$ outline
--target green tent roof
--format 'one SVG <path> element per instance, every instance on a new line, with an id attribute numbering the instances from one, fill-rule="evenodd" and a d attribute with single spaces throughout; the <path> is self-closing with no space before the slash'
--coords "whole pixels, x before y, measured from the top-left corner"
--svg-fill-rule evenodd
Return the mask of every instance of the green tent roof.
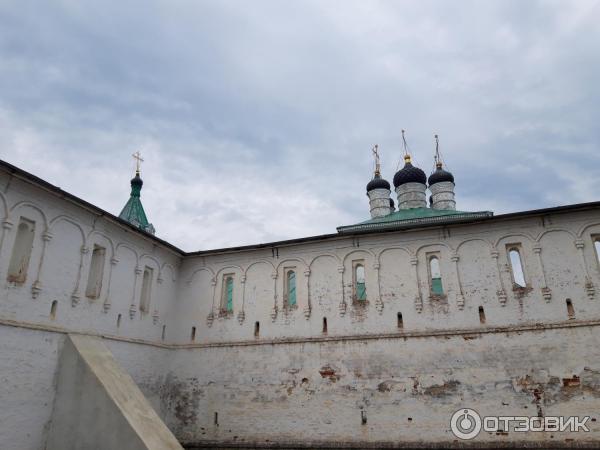
<path id="1" fill-rule="evenodd" d="M 479 219 L 493 216 L 493 213 L 489 211 L 475 212 L 467 212 L 451 210 L 441 210 L 430 208 L 414 208 L 399 210 L 386 216 L 368 220 L 357 224 L 337 227 L 338 233 L 347 233 L 399 229 L 411 227 L 417 225 L 437 223 L 442 224 L 473 219 Z"/>
<path id="2" fill-rule="evenodd" d="M 135 176 L 131 181 L 131 192 L 130 197 L 119 215 L 120 218 L 143 230 L 152 234 L 155 234 L 155 230 L 152 224 L 149 223 L 140 198 L 143 182 L 137 171 Z"/>

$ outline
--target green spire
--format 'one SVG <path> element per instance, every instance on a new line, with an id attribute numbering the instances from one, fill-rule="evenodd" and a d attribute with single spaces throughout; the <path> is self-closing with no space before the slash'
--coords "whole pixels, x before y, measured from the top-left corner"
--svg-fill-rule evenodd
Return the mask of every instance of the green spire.
<path id="1" fill-rule="evenodd" d="M 131 192 L 130 197 L 119 215 L 120 218 L 145 231 L 152 234 L 155 234 L 155 230 L 152 224 L 149 223 L 142 204 L 141 202 L 140 195 L 143 184 L 138 168 L 135 176 L 131 181 Z"/>

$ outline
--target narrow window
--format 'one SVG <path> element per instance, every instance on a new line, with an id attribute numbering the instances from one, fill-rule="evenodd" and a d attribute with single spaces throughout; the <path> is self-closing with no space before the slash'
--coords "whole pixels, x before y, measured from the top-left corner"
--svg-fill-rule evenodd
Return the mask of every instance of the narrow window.
<path id="1" fill-rule="evenodd" d="M 402 313 L 398 312 L 397 315 L 397 325 L 398 329 L 403 329 L 403 320 Z"/>
<path id="2" fill-rule="evenodd" d="M 221 310 L 227 313 L 233 312 L 233 292 L 234 282 L 233 275 L 225 275 L 223 279 L 222 297 Z"/>
<path id="3" fill-rule="evenodd" d="M 86 296 L 91 299 L 96 299 L 100 297 L 105 260 L 106 249 L 95 244 L 92 252 L 90 268 L 86 290 Z"/>
<path id="4" fill-rule="evenodd" d="M 120 314 L 118 314 L 117 319 L 117 328 L 119 328 L 121 323 L 121 319 L 122 315 Z"/>
<path id="5" fill-rule="evenodd" d="M 481 306 L 479 306 L 479 319 L 481 324 L 485 324 L 486 322 L 485 312 L 483 307 Z"/>
<path id="6" fill-rule="evenodd" d="M 191 329 L 191 337 L 190 335 L 191 341 L 195 341 L 196 335 L 196 328 L 194 325 Z"/>
<path id="7" fill-rule="evenodd" d="M 142 285 L 140 297 L 140 303 L 139 308 L 142 313 L 146 313 L 150 310 L 151 290 L 151 285 L 153 277 L 153 268 L 145 267 L 143 272 Z"/>
<path id="8" fill-rule="evenodd" d="M 600 264 L 600 238 L 596 237 L 594 243 L 595 248 L 598 261 Z"/>
<path id="9" fill-rule="evenodd" d="M 327 334 L 327 319 L 328 318 L 324 317 L 322 323 L 322 332 L 323 334 Z"/>
<path id="10" fill-rule="evenodd" d="M 443 289 L 441 273 L 440 269 L 439 260 L 437 256 L 432 256 L 429 261 L 431 281 L 431 293 L 435 295 L 443 295 L 444 293 Z"/>
<path id="11" fill-rule="evenodd" d="M 217 426 L 219 425 L 218 420 L 218 412 L 215 412 L 214 415 L 214 425 Z"/>
<path id="12" fill-rule="evenodd" d="M 294 270 L 288 270 L 286 273 L 286 298 L 285 296 L 286 305 L 292 307 L 296 305 L 296 274 Z"/>
<path id="13" fill-rule="evenodd" d="M 255 322 L 254 331 L 254 335 L 255 337 L 259 337 L 260 329 L 260 324 L 257 320 L 257 322 Z"/>
<path id="14" fill-rule="evenodd" d="M 166 329 L 166 325 L 163 325 L 162 327 L 161 340 L 164 341 L 165 339 Z"/>
<path id="15" fill-rule="evenodd" d="M 7 280 L 18 284 L 22 284 L 25 282 L 34 239 L 35 227 L 35 222 L 21 217 L 20 219 L 9 265 Z"/>
<path id="16" fill-rule="evenodd" d="M 367 298 L 366 294 L 365 273 L 364 264 L 356 264 L 354 268 L 354 283 L 355 299 L 358 301 L 365 301 Z"/>
<path id="17" fill-rule="evenodd" d="M 575 317 L 575 313 L 573 305 L 571 300 L 570 299 L 566 299 L 566 303 L 568 316 L 569 319 L 574 319 Z"/>
<path id="18" fill-rule="evenodd" d="M 509 257 L 513 281 L 518 287 L 526 287 L 526 284 L 522 264 L 520 252 L 517 247 L 511 247 L 509 250 Z"/>
<path id="19" fill-rule="evenodd" d="M 50 315 L 50 319 L 54 321 L 56 317 L 57 305 L 58 304 L 57 300 L 54 300 L 51 305 Z"/>

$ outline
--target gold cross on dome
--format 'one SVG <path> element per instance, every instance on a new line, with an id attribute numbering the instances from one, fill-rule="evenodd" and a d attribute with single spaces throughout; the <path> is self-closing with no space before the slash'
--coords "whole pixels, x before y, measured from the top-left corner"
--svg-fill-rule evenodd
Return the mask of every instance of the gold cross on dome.
<path id="1" fill-rule="evenodd" d="M 139 151 L 136 152 L 132 154 L 132 156 L 136 161 L 136 173 L 138 173 L 139 175 L 140 170 L 140 166 L 143 161 L 144 161 L 141 157 L 141 155 Z"/>

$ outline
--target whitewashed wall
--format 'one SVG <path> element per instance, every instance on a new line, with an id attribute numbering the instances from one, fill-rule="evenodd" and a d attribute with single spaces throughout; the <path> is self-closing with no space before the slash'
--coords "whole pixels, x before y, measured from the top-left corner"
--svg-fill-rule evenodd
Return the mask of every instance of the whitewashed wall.
<path id="1" fill-rule="evenodd" d="M 188 257 L 182 262 L 177 317 L 178 343 L 188 342 L 189 349 L 172 353 L 168 383 L 163 389 L 169 424 L 183 442 L 268 444 L 272 442 L 318 446 L 334 442 L 365 446 L 449 444 L 455 441 L 447 426 L 452 413 L 462 407 L 473 407 L 483 414 L 528 415 L 590 415 L 597 421 L 589 422 L 592 433 L 584 435 L 516 434 L 483 434 L 477 443 L 537 441 L 560 441 L 561 445 L 581 445 L 582 440 L 600 441 L 597 412 L 600 408 L 600 356 L 597 352 L 600 321 L 600 269 L 592 238 L 600 232 L 600 211 L 590 210 L 486 223 L 354 237 L 341 237 L 320 242 Z M 285 312 L 282 301 L 283 267 L 297 266 L 298 308 Z M 234 315 L 218 317 L 222 273 L 235 273 Z M 352 260 L 365 260 L 367 303 L 361 306 L 352 301 Z M 439 253 L 445 297 L 437 298 L 430 295 L 427 253 Z M 527 287 L 514 288 L 506 245 L 519 243 Z M 576 316 L 569 319 L 566 298 L 571 299 Z M 260 337 L 254 338 L 254 321 L 260 321 Z M 327 335 L 322 334 L 322 317 L 327 317 Z M 190 327 L 197 327 L 195 342 L 190 341 Z M 402 313 L 403 329 L 398 330 L 397 313 Z M 480 323 L 479 307 L 484 307 L 485 323 Z M 361 425 L 363 411 L 368 423 Z"/>
<path id="2" fill-rule="evenodd" d="M 168 350 L 149 345 L 136 345 L 135 340 L 161 343 L 162 328 L 166 323 L 176 297 L 177 281 L 177 268 L 180 262 L 180 255 L 154 241 L 14 176 L 0 172 L 0 283 L 0 398 L 5 407 L 0 414 L 0 447 L 24 450 L 36 450 L 44 448 L 46 428 L 52 411 L 58 359 L 66 332 L 79 332 L 112 336 L 123 341 L 108 340 L 109 345 L 118 360 L 130 373 L 159 412 L 164 415 L 159 389 L 165 374 L 163 361 Z M 26 279 L 22 286 L 7 281 L 7 272 L 20 216 L 35 221 L 35 236 Z M 86 298 L 85 291 L 94 243 L 104 247 L 107 251 L 100 297 L 93 300 Z M 150 313 L 145 315 L 130 311 L 133 298 L 138 305 L 141 279 L 135 268 L 154 267 Z M 54 318 L 50 313 L 54 300 L 57 305 Z M 121 319 L 119 328 L 116 321 L 120 313 Z M 136 292 L 133 288 L 137 276 Z"/>
<path id="3" fill-rule="evenodd" d="M 176 297 L 177 281 L 177 267 L 180 263 L 180 255 L 156 242 L 17 178 L 2 173 L 0 180 L 0 213 L 3 223 L 0 252 L 0 287 L 2 295 L 0 313 L 4 318 L 40 323 L 82 331 L 90 330 L 127 337 L 160 341 L 163 325 Z M 16 235 L 16 230 L 21 216 L 35 221 L 35 237 L 25 283 L 18 285 L 7 281 L 8 264 Z M 106 257 L 101 294 L 98 299 L 88 299 L 85 294 L 94 244 L 106 247 Z M 141 314 L 138 307 L 141 287 L 141 272 L 146 265 L 154 269 L 151 293 L 151 305 L 149 314 Z M 58 301 L 55 317 L 50 317 L 51 304 Z M 117 317 L 121 314 L 120 326 L 117 328 Z"/>
<path id="4" fill-rule="evenodd" d="M 577 318 L 600 318 L 600 271 L 592 237 L 600 233 L 600 211 L 587 211 L 557 214 L 545 219 L 545 225 L 539 217 L 514 219 L 497 222 L 355 237 L 344 237 L 279 247 L 187 257 L 182 265 L 175 340 L 181 343 L 190 342 L 191 327 L 197 327 L 196 342 L 207 343 L 253 339 L 255 321 L 260 321 L 260 338 L 312 337 L 321 335 L 323 317 L 327 318 L 329 336 L 397 332 L 397 312 L 402 313 L 405 331 L 438 330 L 480 326 L 479 307 L 484 307 L 486 325 L 507 326 L 539 322 L 567 320 L 566 298 L 572 300 Z M 527 287 L 523 289 L 514 289 L 507 250 L 508 244 L 519 244 Z M 284 267 L 295 267 L 297 275 L 297 308 L 285 311 L 283 303 Z M 224 272 L 235 274 L 233 315 L 218 317 Z M 367 300 L 364 304 L 353 300 L 352 261 L 365 261 Z M 437 298 L 431 294 L 427 254 L 439 254 L 445 296 Z"/>
<path id="5" fill-rule="evenodd" d="M 473 408 L 483 415 L 528 416 L 546 415 L 589 415 L 599 421 L 600 359 L 600 332 L 586 328 L 568 328 L 533 332 L 455 335 L 420 338 L 383 338 L 371 340 L 346 340 L 253 346 L 233 346 L 179 351 L 172 354 L 172 372 L 166 401 L 169 407 L 168 425 L 183 442 L 192 444 L 196 442 L 268 445 L 273 442 L 310 447 L 352 445 L 356 448 L 378 448 L 404 445 L 408 448 L 430 448 L 434 445 L 457 449 L 459 444 L 449 429 L 450 416 L 461 408 Z M 514 449 L 522 441 L 536 441 L 540 448 L 561 447 L 593 448 L 600 438 L 598 422 L 588 422 L 591 433 L 483 433 L 471 444 L 474 449 L 497 442 Z M 583 447 L 581 440 L 588 440 L 588 447 Z M 363 412 L 368 422 L 362 425 Z"/>
<path id="6" fill-rule="evenodd" d="M 343 439 L 356 444 L 403 439 L 407 441 L 430 435 L 433 443 L 449 438 L 440 423 L 447 424 L 448 412 L 467 399 L 487 410 L 504 404 L 517 405 L 514 414 L 541 407 L 549 413 L 594 412 L 600 410 L 600 364 L 596 353 L 600 314 L 600 267 L 591 236 L 600 235 L 600 211 L 594 209 L 401 232 L 335 238 L 266 248 L 183 256 L 152 239 L 18 177 L 0 173 L 0 353 L 9 357 L 0 363 L 0 378 L 9 381 L 1 395 L 15 414 L 1 416 L 0 437 L 9 436 L 14 448 L 42 449 L 45 424 L 51 413 L 56 363 L 64 331 L 106 335 L 117 359 L 128 371 L 183 442 L 281 440 L 295 442 L 309 436 L 320 442 Z M 20 216 L 37 222 L 27 280 L 20 286 L 5 281 Z M 84 295 L 94 243 L 108 249 L 100 298 L 91 300 Z M 527 288 L 514 290 L 506 245 L 520 244 Z M 427 254 L 439 254 L 445 296 L 430 296 Z M 352 267 L 356 260 L 365 262 L 367 302 L 353 302 Z M 143 267 L 154 269 L 150 312 L 143 314 L 138 309 Z M 296 270 L 297 307 L 283 308 L 285 268 Z M 224 274 L 234 274 L 233 314 L 219 314 Z M 575 375 L 581 378 L 577 387 L 564 391 L 556 384 Z M 13 431 L 29 420 L 33 431 L 25 436 Z M 571 299 L 576 317 L 567 317 L 566 298 Z M 534 389 L 548 391 L 548 397 L 532 398 Z M 368 425 L 360 425 L 361 410 L 366 410 Z M 480 324 L 479 307 L 484 307 L 486 323 Z M 52 301 L 58 302 L 55 318 L 50 315 Z M 403 329 L 398 329 L 397 314 L 402 313 Z M 260 336 L 254 337 L 255 323 L 260 322 Z M 327 335 L 322 334 L 323 318 L 327 318 Z M 214 412 L 219 412 L 219 426 L 214 426 Z"/>

